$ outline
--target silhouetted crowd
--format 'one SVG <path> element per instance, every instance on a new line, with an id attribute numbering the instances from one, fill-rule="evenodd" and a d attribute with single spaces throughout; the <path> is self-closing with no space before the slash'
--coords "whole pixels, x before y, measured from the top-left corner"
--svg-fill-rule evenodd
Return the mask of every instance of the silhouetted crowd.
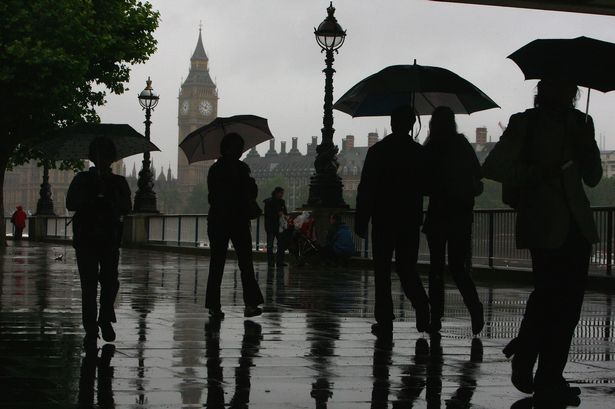
<path id="1" fill-rule="evenodd" d="M 591 245 L 599 240 L 583 184 L 595 187 L 603 174 L 592 119 L 574 108 L 577 86 L 561 80 L 540 80 L 534 107 L 511 117 L 507 128 L 481 168 L 469 141 L 458 132 L 453 111 L 446 106 L 436 107 L 430 119 L 428 140 L 421 146 L 411 135 L 416 117 L 412 106 L 401 106 L 391 113 L 392 133 L 368 149 L 358 189 L 354 230 L 362 239 L 371 233 L 375 281 L 375 321 L 371 331 L 381 340 L 392 339 L 394 318 L 391 285 L 393 263 L 403 291 L 415 310 L 417 331 L 437 334 L 441 329 L 445 303 L 444 274 L 446 264 L 470 314 L 473 334 L 479 335 L 485 325 L 482 305 L 470 273 L 474 198 L 482 193 L 482 177 L 502 182 L 503 201 L 517 210 L 516 235 L 517 247 L 531 251 L 534 284 L 518 334 L 503 351 L 512 361 L 512 384 L 521 391 L 534 394 L 535 401 L 568 403 L 578 401 L 579 388 L 569 386 L 563 375 L 573 334 L 579 319 L 587 277 Z M 74 240 L 81 283 L 84 347 L 96 349 L 99 327 L 104 341 L 113 341 L 116 318 L 113 305 L 119 289 L 118 265 L 123 216 L 131 211 L 130 191 L 124 177 L 112 174 L 110 165 L 116 158 L 114 143 L 104 137 L 95 139 L 90 148 L 90 159 L 96 166 L 76 175 L 67 193 L 67 208 L 74 211 Z M 240 158 L 245 149 L 243 137 L 231 132 L 222 139 L 219 159 L 211 166 L 207 179 L 209 198 L 208 232 L 211 248 L 206 300 L 211 323 L 224 319 L 220 298 L 220 288 L 230 241 L 235 249 L 242 281 L 245 318 L 261 315 L 264 299 L 254 272 L 250 221 L 263 214 L 257 202 L 257 187 L 248 167 Z M 264 203 L 268 266 L 284 268 L 288 214 L 283 198 L 284 190 L 278 186 Z M 334 213 L 330 218 L 325 242 L 315 247 L 329 263 L 348 258 L 354 252 L 350 228 Z M 427 239 L 430 255 L 428 288 L 427 292 L 416 269 L 421 228 Z M 427 216 L 423 221 L 423 197 L 429 197 Z M 97 307 L 97 283 L 102 289 Z M 18 228 L 22 219 L 15 217 Z"/>

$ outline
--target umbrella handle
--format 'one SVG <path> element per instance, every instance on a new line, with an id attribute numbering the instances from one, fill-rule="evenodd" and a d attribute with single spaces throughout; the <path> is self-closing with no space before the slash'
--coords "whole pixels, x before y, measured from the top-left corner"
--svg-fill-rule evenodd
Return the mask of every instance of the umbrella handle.
<path id="1" fill-rule="evenodd" d="M 586 104 L 585 122 L 587 123 L 588 121 L 588 111 L 589 107 L 590 95 L 591 88 L 588 88 Z"/>

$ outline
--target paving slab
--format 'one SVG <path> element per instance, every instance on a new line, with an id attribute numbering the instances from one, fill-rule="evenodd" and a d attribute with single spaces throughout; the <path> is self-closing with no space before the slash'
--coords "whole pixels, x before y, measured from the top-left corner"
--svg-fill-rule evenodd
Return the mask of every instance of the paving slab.
<path id="1" fill-rule="evenodd" d="M 533 401 L 510 385 L 510 363 L 500 351 L 516 333 L 530 288 L 500 281 L 481 280 L 478 291 L 485 308 L 486 327 L 478 339 L 471 334 L 469 317 L 457 289 L 446 287 L 446 307 L 441 339 L 438 343 L 415 329 L 414 312 L 393 278 L 393 292 L 396 319 L 392 344 L 378 342 L 369 330 L 373 320 L 374 280 L 372 271 L 333 268 L 269 270 L 264 263 L 256 262 L 257 277 L 266 299 L 262 317 L 244 319 L 240 276 L 235 260 L 228 260 L 222 284 L 222 305 L 227 316 L 218 327 L 209 321 L 204 299 L 209 261 L 206 256 L 133 249 L 122 249 L 120 272 L 120 292 L 117 299 L 117 341 L 110 345 L 101 341 L 95 354 L 85 354 L 82 348 L 80 285 L 73 248 L 67 245 L 24 242 L 11 244 L 0 255 L 0 408 L 452 408 L 531 408 Z M 573 343 L 565 377 L 582 389 L 581 408 L 615 408 L 615 331 L 613 293 L 590 291 L 586 296 L 581 319 Z"/>

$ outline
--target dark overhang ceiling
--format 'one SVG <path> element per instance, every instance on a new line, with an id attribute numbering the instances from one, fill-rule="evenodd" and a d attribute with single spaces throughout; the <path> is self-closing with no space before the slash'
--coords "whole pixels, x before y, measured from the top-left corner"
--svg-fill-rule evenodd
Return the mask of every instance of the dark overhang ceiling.
<path id="1" fill-rule="evenodd" d="M 433 1 L 474 4 L 497 6 L 538 9 L 544 10 L 561 11 L 605 15 L 615 15 L 615 0 L 430 0 Z"/>

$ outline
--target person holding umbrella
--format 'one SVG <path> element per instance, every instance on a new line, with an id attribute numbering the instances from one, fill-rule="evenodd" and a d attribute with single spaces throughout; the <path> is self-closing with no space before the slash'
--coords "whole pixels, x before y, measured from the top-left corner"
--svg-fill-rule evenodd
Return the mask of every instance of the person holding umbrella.
<path id="1" fill-rule="evenodd" d="M 370 218 L 372 223 L 372 235 L 375 276 L 375 315 L 376 323 L 372 327 L 372 333 L 382 338 L 391 338 L 394 318 L 391 290 L 391 273 L 393 252 L 395 255 L 396 271 L 398 275 L 405 295 L 411 302 L 416 311 L 416 329 L 421 332 L 429 330 L 429 300 L 416 270 L 422 215 L 422 174 L 425 167 L 423 147 L 409 135 L 416 118 L 413 107 L 403 106 L 394 110 L 391 116 L 391 125 L 393 133 L 371 147 L 366 156 L 357 193 L 355 223 L 355 231 L 361 238 L 366 238 Z"/>
<path id="2" fill-rule="evenodd" d="M 425 143 L 425 151 L 427 168 L 425 172 L 426 192 L 429 197 L 429 205 L 423 231 L 426 234 L 430 253 L 429 296 L 431 307 L 431 331 L 435 333 L 440 330 L 444 309 L 444 280 L 445 254 L 448 246 L 448 264 L 455 283 L 471 316 L 473 335 L 480 333 L 484 325 L 483 307 L 470 274 L 468 262 L 471 251 L 471 241 L 473 218 L 474 197 L 482 193 L 481 171 L 480 164 L 472 147 L 464 135 L 458 133 L 454 113 L 449 107 L 439 106 L 433 112 L 429 125 L 429 135 Z"/>
<path id="3" fill-rule="evenodd" d="M 119 251 L 122 232 L 122 217 L 131 211 L 131 193 L 126 179 L 122 176 L 113 174 L 110 166 L 117 158 L 117 151 L 114 143 L 108 137 L 98 136 L 90 142 L 88 159 L 96 164 L 87 171 L 78 173 L 72 181 L 67 192 L 66 201 L 67 210 L 75 211 L 73 218 L 73 244 L 76 254 L 82 293 L 82 321 L 86 333 L 83 344 L 86 349 L 96 348 L 99 326 L 105 341 L 112 342 L 117 338 L 111 323 L 117 322 L 113 304 L 119 289 L 118 273 Z M 97 288 L 100 281 L 100 308 L 97 308 Z"/>
<path id="4" fill-rule="evenodd" d="M 505 355 L 512 356 L 512 384 L 522 392 L 533 393 L 535 402 L 554 404 L 578 404 L 580 389 L 569 386 L 563 375 L 573 334 L 579 319 L 583 301 L 592 244 L 600 241 L 584 186 L 596 186 L 601 179 L 602 169 L 599 150 L 594 138 L 594 128 L 592 118 L 573 108 L 578 91 L 575 83 L 564 77 L 553 76 L 544 78 L 539 82 L 533 108 L 512 116 L 505 131 L 483 165 L 483 176 L 503 183 L 503 200 L 517 209 L 516 235 L 517 247 L 530 250 L 534 277 L 534 288 L 527 302 L 525 313 L 517 336 L 504 350 Z M 533 368 L 538 358 L 538 366 L 533 377 Z"/>
<path id="5" fill-rule="evenodd" d="M 256 203 L 258 189 L 254 179 L 250 175 L 250 167 L 239 159 L 245 149 L 244 139 L 237 133 L 228 133 L 222 138 L 219 148 L 221 156 L 210 168 L 207 179 L 210 209 L 208 216 L 208 235 L 210 240 L 211 254 L 206 294 L 206 306 L 212 319 L 220 320 L 225 317 L 221 309 L 220 288 L 230 239 L 237 255 L 243 289 L 243 299 L 245 304 L 244 317 L 258 316 L 263 312 L 258 306 L 265 301 L 255 277 L 252 255 L 252 238 L 250 230 L 250 220 L 260 215 L 260 209 Z"/>

